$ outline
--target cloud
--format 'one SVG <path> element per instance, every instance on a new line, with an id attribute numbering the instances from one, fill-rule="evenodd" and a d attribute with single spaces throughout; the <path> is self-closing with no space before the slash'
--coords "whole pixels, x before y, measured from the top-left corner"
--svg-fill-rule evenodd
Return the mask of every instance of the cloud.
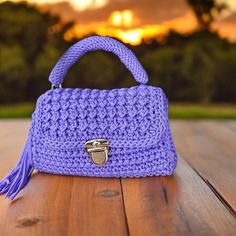
<path id="1" fill-rule="evenodd" d="M 220 35 L 225 37 L 229 39 L 230 41 L 235 42 L 236 40 L 236 12 L 234 12 L 232 13 L 226 17 L 220 20 L 215 23 L 214 24 L 215 29 L 220 33 Z"/>
<path id="2" fill-rule="evenodd" d="M 190 10 L 185 0 L 174 0 L 176 1 L 168 0 L 137 0 L 133 1 L 123 0 L 109 0 L 106 5 L 100 8 L 94 9 L 87 9 L 83 11 L 77 11 L 67 2 L 62 2 L 51 4 L 47 4 L 43 5 L 43 9 L 48 10 L 55 14 L 59 14 L 66 20 L 71 20 L 81 24 L 85 24 L 95 22 L 99 22 L 107 21 L 110 15 L 114 11 L 119 11 L 128 9 L 133 11 L 133 12 L 139 20 L 140 25 L 151 24 L 159 24 L 165 21 L 171 20 L 175 18 L 183 16 L 189 12 Z"/>
<path id="3" fill-rule="evenodd" d="M 188 5 L 186 0 L 112 0 L 106 0 L 106 4 L 101 7 L 95 8 L 87 8 L 82 11 L 78 11 L 67 1 L 40 5 L 41 9 L 47 10 L 54 14 L 60 15 L 66 21 L 73 21 L 77 23 L 75 30 L 75 34 L 81 35 L 86 34 L 90 30 L 94 33 L 97 29 L 101 30 L 99 32 L 108 30 L 112 27 L 109 23 L 108 20 L 112 12 L 116 11 L 131 10 L 135 17 L 135 23 L 126 28 L 122 26 L 118 27 L 122 30 L 137 29 L 148 27 L 158 28 L 155 27 L 164 27 L 168 29 L 172 28 L 181 32 L 188 32 L 196 28 L 197 24 L 196 20 L 191 9 Z M 214 28 L 220 32 L 220 34 L 228 38 L 233 41 L 236 41 L 236 12 L 231 9 L 232 14 L 220 19 L 213 24 Z M 112 30 L 116 30 L 113 26 Z"/>

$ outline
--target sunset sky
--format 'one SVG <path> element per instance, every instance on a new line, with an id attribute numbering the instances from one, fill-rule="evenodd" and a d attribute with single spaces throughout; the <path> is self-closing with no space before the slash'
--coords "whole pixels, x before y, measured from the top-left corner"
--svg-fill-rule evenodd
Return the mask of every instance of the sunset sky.
<path id="1" fill-rule="evenodd" d="M 65 38 L 69 40 L 70 38 L 75 36 L 79 37 L 92 32 L 102 35 L 106 35 L 118 37 L 125 42 L 135 45 L 139 44 L 142 39 L 146 39 L 152 37 L 161 37 L 167 33 L 171 28 L 184 33 L 193 30 L 197 24 L 196 20 L 186 0 L 115 0 L 71 0 L 67 1 L 59 0 L 28 0 L 29 3 L 36 4 L 44 11 L 49 11 L 62 17 L 64 21 L 72 21 L 76 22 L 75 27 L 65 34 Z M 214 23 L 213 27 L 220 32 L 221 35 L 232 41 L 236 41 L 236 0 L 218 0 L 228 5 L 227 11 Z"/>

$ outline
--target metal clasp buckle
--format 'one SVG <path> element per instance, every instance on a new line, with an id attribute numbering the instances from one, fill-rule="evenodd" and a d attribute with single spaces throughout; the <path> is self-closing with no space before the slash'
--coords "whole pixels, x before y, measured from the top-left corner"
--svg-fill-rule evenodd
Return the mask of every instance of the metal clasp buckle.
<path id="1" fill-rule="evenodd" d="M 52 85 L 51 88 L 52 90 L 60 88 L 62 88 L 62 84 L 59 84 L 59 86 L 56 86 Z"/>
<path id="2" fill-rule="evenodd" d="M 105 139 L 93 139 L 95 140 L 90 140 L 85 143 L 84 147 L 86 152 L 89 156 L 91 160 L 94 164 L 98 166 L 102 166 L 106 164 L 108 160 L 108 155 L 111 151 L 111 147 L 109 147 L 109 142 Z"/>

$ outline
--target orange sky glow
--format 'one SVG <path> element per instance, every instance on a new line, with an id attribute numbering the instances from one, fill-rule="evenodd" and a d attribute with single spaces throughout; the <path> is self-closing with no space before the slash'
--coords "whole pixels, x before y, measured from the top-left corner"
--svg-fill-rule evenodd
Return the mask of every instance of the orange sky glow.
<path id="1" fill-rule="evenodd" d="M 120 39 L 124 42 L 134 45 L 140 44 L 143 40 L 147 40 L 151 38 L 161 38 L 169 32 L 169 30 L 173 29 L 181 33 L 189 33 L 197 27 L 197 22 L 193 13 L 187 4 L 187 0 L 167 0 L 163 1 L 153 0 L 138 0 L 134 1 L 126 0 L 71 0 L 67 1 L 63 0 L 28 0 L 29 3 L 36 4 L 44 11 L 49 11 L 53 14 L 60 15 L 64 21 L 74 21 L 75 25 L 65 34 L 65 39 L 69 40 L 75 37 L 81 37 L 88 34 L 93 33 L 106 36 L 112 36 Z M 236 41 L 236 0 L 217 0 L 220 2 L 225 2 L 228 6 L 227 11 L 214 23 L 213 28 L 219 32 L 221 36 L 228 38 L 231 41 Z"/>

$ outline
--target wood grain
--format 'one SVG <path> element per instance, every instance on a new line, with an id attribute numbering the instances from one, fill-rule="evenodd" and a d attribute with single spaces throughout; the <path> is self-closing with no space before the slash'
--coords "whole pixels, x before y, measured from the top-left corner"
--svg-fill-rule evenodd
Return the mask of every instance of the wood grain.
<path id="1" fill-rule="evenodd" d="M 225 127 L 223 122 L 217 121 L 176 121 L 172 123 L 172 130 L 175 143 L 179 153 L 215 190 L 235 213 L 236 209 L 236 137 L 236 133 L 230 129 Z"/>
<path id="2" fill-rule="evenodd" d="M 234 121 L 222 121 L 223 126 L 227 127 L 227 128 L 236 133 L 236 122 Z"/>
<path id="3" fill-rule="evenodd" d="M 2 197 L 0 199 L 0 206 L 1 210 L 0 215 L 0 235 L 77 235 L 127 235 L 127 229 L 126 225 L 123 205 L 121 188 L 119 179 L 98 179 L 86 177 L 57 176 L 47 174 L 35 173 L 30 182 L 27 186 L 12 203 Z"/>
<path id="4" fill-rule="evenodd" d="M 229 200 L 229 207 L 234 206 L 235 198 L 235 192 L 230 185 L 234 184 L 235 155 L 236 147 L 234 139 L 236 133 L 234 129 L 234 122 L 228 123 L 222 123 L 222 127 L 214 128 L 220 124 L 213 122 L 190 122 L 174 121 L 172 128 L 176 145 L 178 150 L 188 162 L 180 159 L 177 170 L 172 177 L 158 177 L 134 179 L 109 179 L 82 177 L 60 176 L 35 172 L 29 183 L 12 203 L 0 195 L 0 236 L 55 235 L 71 236 L 78 235 L 91 235 L 95 236 L 114 235 L 146 235 L 150 236 L 155 235 L 236 235 L 236 220 L 226 204 Z M 29 125 L 29 121 L 7 121 L 0 121 L 0 178 L 4 176 L 17 162 L 26 140 Z"/>
<path id="5" fill-rule="evenodd" d="M 127 228 L 125 218 L 120 180 L 118 179 L 103 179 L 84 177 L 59 176 L 35 172 L 29 183 L 26 187 L 12 203 L 0 195 L 0 236 L 29 235 L 94 235 L 127 235 Z M 0 151 L 4 149 L 4 156 L 1 155 L 0 178 L 4 176 L 17 162 L 27 136 L 28 126 L 29 121 L 19 121 L 14 123 L 1 125 L 1 129 L 4 130 L 4 126 L 9 132 L 7 138 L 5 138 L 6 132 L 0 134 L 1 140 L 5 140 L 0 147 Z"/>
<path id="6" fill-rule="evenodd" d="M 4 120 L 0 121 L 0 154 L 1 152 L 0 159 L 0 178 L 1 178 L 8 173 L 9 169 L 11 169 L 16 163 L 23 149 L 26 142 L 27 134 L 28 136 L 29 124 L 30 122 L 27 120 Z"/>
<path id="7" fill-rule="evenodd" d="M 123 193 L 125 208 L 130 235 L 135 235 L 139 236 L 146 235 L 197 235 L 217 235 L 221 236 L 223 235 L 232 236 L 236 234 L 236 223 L 234 218 L 205 183 L 188 165 L 185 161 L 180 158 L 177 170 L 172 177 L 154 177 L 135 179 L 122 179 Z"/>

